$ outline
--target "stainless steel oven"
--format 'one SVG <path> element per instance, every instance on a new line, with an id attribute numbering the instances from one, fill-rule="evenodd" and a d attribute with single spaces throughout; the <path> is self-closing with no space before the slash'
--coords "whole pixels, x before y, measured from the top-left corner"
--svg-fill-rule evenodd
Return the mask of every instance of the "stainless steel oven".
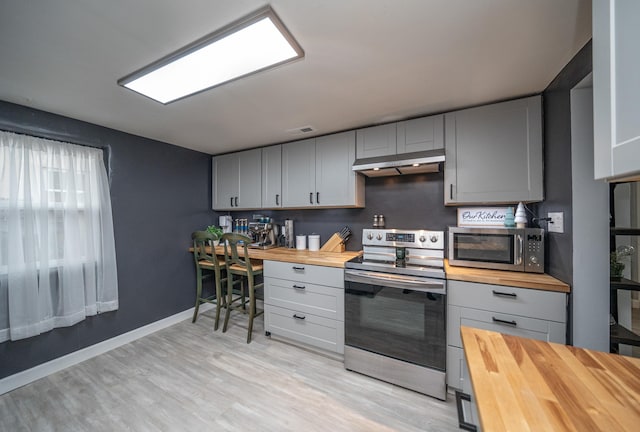
<path id="1" fill-rule="evenodd" d="M 365 230 L 363 238 L 366 254 L 347 263 L 345 273 L 345 367 L 440 399 L 446 399 L 445 369 L 446 361 L 446 282 L 443 269 L 443 232 L 392 230 Z M 367 239 L 368 234 L 373 234 L 372 238 Z"/>

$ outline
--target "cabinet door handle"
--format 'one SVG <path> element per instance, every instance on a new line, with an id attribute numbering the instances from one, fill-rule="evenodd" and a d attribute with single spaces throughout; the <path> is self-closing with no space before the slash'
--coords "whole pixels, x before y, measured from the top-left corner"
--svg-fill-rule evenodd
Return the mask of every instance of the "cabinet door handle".
<path id="1" fill-rule="evenodd" d="M 450 199 L 453 200 L 453 185 L 451 182 L 450 187 Z"/>
<path id="2" fill-rule="evenodd" d="M 303 320 L 307 317 L 305 316 L 300 316 L 296 314 L 295 315 L 294 313 L 293 318 L 300 320 Z"/>
<path id="3" fill-rule="evenodd" d="M 294 283 L 293 288 L 302 290 L 306 289 L 306 286 L 296 285 Z"/>
<path id="4" fill-rule="evenodd" d="M 236 195 L 235 200 L 235 207 L 238 207 L 238 198 Z"/>
<path id="5" fill-rule="evenodd" d="M 292 267 L 294 271 L 304 271 L 305 269 L 305 267 L 294 266 Z"/>
<path id="6" fill-rule="evenodd" d="M 309 201 L 310 199 L 310 204 L 313 204 L 313 192 L 310 192 L 310 196 Z"/>
<path id="7" fill-rule="evenodd" d="M 276 194 L 275 199 L 277 207 L 278 206 L 280 205 L 279 202 L 279 194 Z"/>
<path id="8" fill-rule="evenodd" d="M 317 204 L 320 204 L 319 197 L 319 192 L 316 192 L 316 200 Z"/>
<path id="9" fill-rule="evenodd" d="M 492 317 L 493 322 L 500 324 L 508 325 L 510 326 L 517 327 L 517 322 L 512 320 L 513 321 L 510 321 L 499 319 L 495 317 Z"/>
<path id="10" fill-rule="evenodd" d="M 474 432 L 477 432 L 477 427 L 471 423 L 467 422 L 464 417 L 464 413 L 462 405 L 462 400 L 466 401 L 471 402 L 470 395 L 461 392 L 457 390 L 455 392 L 455 396 L 458 415 L 459 428 L 463 430 Z"/>
<path id="11" fill-rule="evenodd" d="M 493 295 L 496 296 L 501 296 L 506 297 L 517 298 L 517 294 L 515 293 L 499 292 L 501 291 L 492 290 Z"/>
<path id="12" fill-rule="evenodd" d="M 230 206 L 233 207 L 233 197 L 230 197 Z"/>

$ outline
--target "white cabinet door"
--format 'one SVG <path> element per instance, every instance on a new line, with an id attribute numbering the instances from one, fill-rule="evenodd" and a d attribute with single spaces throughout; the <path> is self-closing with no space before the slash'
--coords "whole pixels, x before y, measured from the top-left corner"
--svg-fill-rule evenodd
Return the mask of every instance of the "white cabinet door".
<path id="1" fill-rule="evenodd" d="M 397 153 L 400 154 L 444 148 L 444 115 L 433 116 L 418 118 L 397 123 Z"/>
<path id="2" fill-rule="evenodd" d="M 393 123 L 356 130 L 357 142 L 357 158 L 365 158 L 383 156 L 396 154 L 396 123 Z"/>
<path id="3" fill-rule="evenodd" d="M 617 179 L 640 174 L 640 106 L 640 80 L 640 59 L 637 46 L 640 39 L 640 2 L 636 0 L 593 0 L 593 84 L 594 106 L 594 173 L 596 179 Z"/>
<path id="4" fill-rule="evenodd" d="M 446 152 L 445 175 L 445 204 L 511 203 L 520 201 L 531 202 L 543 200 L 542 112 L 540 95 L 527 98 L 500 103 L 453 112 L 445 115 L 445 148 Z"/>
<path id="5" fill-rule="evenodd" d="M 266 147 L 262 149 L 262 208 L 277 208 L 282 207 L 282 145 L 276 145 L 274 146 Z"/>
<path id="6" fill-rule="evenodd" d="M 238 180 L 239 187 L 238 194 L 238 203 L 237 207 L 240 209 L 255 209 L 260 208 L 262 203 L 261 192 L 261 180 L 262 176 L 261 165 L 262 150 L 260 148 L 237 153 L 239 158 Z"/>
<path id="7" fill-rule="evenodd" d="M 212 157 L 212 176 L 213 186 L 212 184 L 213 206 L 213 210 L 231 210 L 236 208 L 235 202 L 238 198 L 239 192 L 239 159 L 237 153 L 235 153 Z"/>
<path id="8" fill-rule="evenodd" d="M 363 200 L 363 193 L 358 193 L 364 189 L 363 184 L 358 188 L 359 183 L 363 183 L 363 178 L 351 169 L 355 158 L 355 131 L 349 131 L 341 133 L 316 138 L 316 189 L 315 204 L 319 206 L 352 206 L 360 204 L 355 200 L 357 196 Z M 364 205 L 364 201 L 360 205 Z"/>
<path id="9" fill-rule="evenodd" d="M 289 143 L 282 145 L 282 197 L 283 207 L 307 207 L 315 205 L 315 138 Z"/>

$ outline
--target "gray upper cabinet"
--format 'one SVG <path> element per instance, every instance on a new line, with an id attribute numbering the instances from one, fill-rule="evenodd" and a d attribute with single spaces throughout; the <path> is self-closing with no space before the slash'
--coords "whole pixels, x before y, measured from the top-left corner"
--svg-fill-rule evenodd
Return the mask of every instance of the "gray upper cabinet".
<path id="1" fill-rule="evenodd" d="M 640 107 L 638 103 L 640 99 L 640 86 L 637 79 L 640 74 L 640 59 L 638 55 L 637 42 L 640 38 L 640 28 L 637 21 L 640 16 L 640 1 L 630 1 L 598 0 L 593 2 L 593 88 L 594 110 L 594 178 L 599 179 L 623 180 L 627 177 L 640 175 Z"/>
<path id="2" fill-rule="evenodd" d="M 261 148 L 213 157 L 212 173 L 213 183 L 212 194 L 213 210 L 235 210 L 260 208 L 262 203 L 261 196 Z"/>
<path id="3" fill-rule="evenodd" d="M 282 145 L 276 145 L 274 146 L 266 147 L 262 149 L 262 208 L 278 208 L 282 206 Z"/>
<path id="4" fill-rule="evenodd" d="M 356 131 L 357 141 L 357 158 L 363 158 L 376 157 L 396 154 L 396 123 L 387 124 L 360 129 Z"/>
<path id="5" fill-rule="evenodd" d="M 445 115 L 445 148 L 446 156 L 444 180 L 445 185 L 444 198 L 447 205 L 466 204 L 531 202 L 543 200 L 542 110 L 540 96 L 526 98 L 453 112 Z"/>
<path id="6" fill-rule="evenodd" d="M 287 144 L 282 145 L 282 197 L 283 207 L 364 207 L 364 178 L 351 170 L 355 157 L 355 130 Z"/>
<path id="7" fill-rule="evenodd" d="M 425 117 L 399 122 L 396 127 L 397 133 L 397 154 L 440 149 L 444 148 L 444 115 L 436 115 L 434 116 Z"/>

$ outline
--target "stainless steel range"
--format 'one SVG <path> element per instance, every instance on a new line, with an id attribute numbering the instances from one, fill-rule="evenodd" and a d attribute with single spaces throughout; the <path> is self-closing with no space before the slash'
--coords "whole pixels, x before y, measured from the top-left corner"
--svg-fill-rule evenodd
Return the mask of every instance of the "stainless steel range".
<path id="1" fill-rule="evenodd" d="M 445 369 L 446 361 L 446 283 L 444 269 L 444 231 L 385 229 L 363 229 L 363 255 L 346 263 L 345 278 L 345 351 L 344 356 L 346 369 L 358 372 L 444 400 L 446 396 Z"/>

